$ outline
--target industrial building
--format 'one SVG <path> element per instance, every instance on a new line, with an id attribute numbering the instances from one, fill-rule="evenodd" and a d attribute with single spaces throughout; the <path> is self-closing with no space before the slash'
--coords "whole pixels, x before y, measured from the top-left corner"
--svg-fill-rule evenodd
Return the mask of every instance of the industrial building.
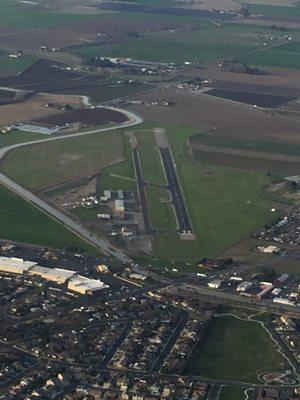
<path id="1" fill-rule="evenodd" d="M 35 275 L 39 276 L 45 280 L 55 282 L 59 284 L 63 284 L 67 281 L 66 280 L 73 276 L 76 272 L 74 271 L 63 269 L 54 268 L 49 268 L 43 267 L 36 265 L 28 270 L 27 273 L 30 275 Z"/>
<path id="2" fill-rule="evenodd" d="M 238 285 L 236 290 L 239 292 L 246 292 L 252 285 L 252 283 L 250 282 L 245 281 Z"/>
<path id="3" fill-rule="evenodd" d="M 108 289 L 110 287 L 109 286 L 105 284 L 100 280 L 92 279 L 79 275 L 72 276 L 68 283 L 68 289 L 81 294 L 93 294 L 104 289 Z"/>
<path id="4" fill-rule="evenodd" d="M 26 261 L 22 260 L 24 259 L 16 258 L 0 257 L 0 272 L 12 274 L 22 274 L 27 271 L 32 267 L 36 265 L 38 264 L 36 262 Z"/>

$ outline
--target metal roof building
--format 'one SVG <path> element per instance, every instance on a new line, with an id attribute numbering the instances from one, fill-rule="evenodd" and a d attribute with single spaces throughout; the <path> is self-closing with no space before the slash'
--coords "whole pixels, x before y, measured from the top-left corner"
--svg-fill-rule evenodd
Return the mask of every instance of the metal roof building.
<path id="1" fill-rule="evenodd" d="M 0 257 L 0 272 L 7 273 L 18 274 L 22 274 L 27 271 L 32 267 L 38 264 L 35 262 L 28 261 L 24 261 L 23 259 L 18 258 Z"/>

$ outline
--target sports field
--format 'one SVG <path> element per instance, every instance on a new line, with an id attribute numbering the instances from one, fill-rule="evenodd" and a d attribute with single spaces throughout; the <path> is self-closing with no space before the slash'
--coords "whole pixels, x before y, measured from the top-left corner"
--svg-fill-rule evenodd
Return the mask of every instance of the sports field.
<path id="1" fill-rule="evenodd" d="M 63 249 L 73 246 L 80 248 L 88 252 L 95 253 L 98 251 L 69 231 L 57 222 L 35 207 L 31 205 L 3 187 L 0 187 L 0 214 L 1 218 L 0 231 L 0 238 L 3 239 L 46 246 Z"/>
<path id="2" fill-rule="evenodd" d="M 195 359 L 189 363 L 187 374 L 194 374 L 215 379 L 221 379 L 255 383 L 259 382 L 258 375 L 264 372 L 284 372 L 287 367 L 285 360 L 277 351 L 273 343 L 265 330 L 257 322 L 243 321 L 239 320 L 233 317 L 224 317 L 220 318 L 214 318 L 208 330 L 206 339 L 203 340 L 199 347 Z"/>

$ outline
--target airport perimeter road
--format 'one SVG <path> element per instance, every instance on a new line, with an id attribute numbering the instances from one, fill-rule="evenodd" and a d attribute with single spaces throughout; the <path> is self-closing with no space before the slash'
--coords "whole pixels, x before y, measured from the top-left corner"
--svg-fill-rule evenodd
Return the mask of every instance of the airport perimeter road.
<path id="1" fill-rule="evenodd" d="M 122 262 L 130 262 L 132 261 L 125 253 L 118 249 L 113 247 L 105 240 L 91 233 L 81 225 L 69 217 L 59 210 L 51 206 L 40 198 L 9 178 L 3 174 L 0 174 L 0 183 L 27 201 L 33 204 L 61 223 L 71 231 L 95 247 L 99 249 L 105 254 L 109 254 L 116 258 Z M 7 153 L 15 149 L 36 144 L 61 140 L 65 140 L 76 137 L 85 136 L 97 133 L 101 134 L 101 133 L 105 132 L 137 125 L 143 122 L 141 118 L 130 112 L 117 109 L 120 112 L 124 113 L 129 121 L 120 125 L 107 128 L 100 128 L 83 132 L 58 136 L 54 136 L 50 138 L 11 145 L 0 149 L 0 160 L 7 155 Z"/>

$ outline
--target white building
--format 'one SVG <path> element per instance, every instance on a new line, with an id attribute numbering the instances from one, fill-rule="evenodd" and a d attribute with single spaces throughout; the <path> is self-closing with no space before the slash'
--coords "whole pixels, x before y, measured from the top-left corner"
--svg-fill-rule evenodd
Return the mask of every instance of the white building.
<path id="1" fill-rule="evenodd" d="M 116 199 L 115 202 L 115 206 L 116 212 L 120 213 L 124 213 L 125 211 L 124 201 L 120 199 Z"/>
<path id="2" fill-rule="evenodd" d="M 26 261 L 22 259 L 18 258 L 0 257 L 0 272 L 6 273 L 17 274 L 22 274 L 37 264 L 36 262 Z"/>
<path id="3" fill-rule="evenodd" d="M 211 288 L 217 289 L 220 288 L 222 281 L 220 280 L 214 280 L 208 283 L 208 287 Z"/>
<path id="4" fill-rule="evenodd" d="M 73 276 L 76 272 L 77 271 L 65 270 L 67 269 L 49 268 L 43 267 L 36 265 L 26 272 L 30 275 L 36 275 L 46 280 L 55 282 L 59 284 L 63 284 L 68 279 Z"/>
<path id="5" fill-rule="evenodd" d="M 238 285 L 236 290 L 239 292 L 246 292 L 252 285 L 252 283 L 247 281 L 246 281 L 242 282 L 242 283 Z"/>
<path id="6" fill-rule="evenodd" d="M 72 276 L 68 283 L 68 289 L 81 294 L 92 294 L 98 291 L 109 288 L 109 286 L 105 284 L 100 280 L 91 279 L 80 275 L 77 275 L 73 277 Z"/>

